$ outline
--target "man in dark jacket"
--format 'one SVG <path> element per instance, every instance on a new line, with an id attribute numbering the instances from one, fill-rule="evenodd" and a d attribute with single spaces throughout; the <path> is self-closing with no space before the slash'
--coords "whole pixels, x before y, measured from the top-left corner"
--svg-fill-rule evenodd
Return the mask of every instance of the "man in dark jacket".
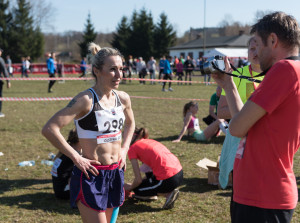
<path id="1" fill-rule="evenodd" d="M 1 57 L 2 55 L 3 50 L 1 48 L 0 50 L 0 76 L 1 78 L 4 77 L 8 78 L 9 76 L 6 68 L 4 59 Z M 3 87 L 4 82 L 1 79 L 0 82 L 0 97 L 2 97 L 2 93 Z M 0 118 L 6 116 L 1 112 L 2 110 L 2 102 L 0 99 Z M 10 82 L 11 81 L 7 80 L 7 88 L 10 88 L 11 86 Z M 3 73 L 3 77 L 2 75 Z"/>
<path id="2" fill-rule="evenodd" d="M 192 80 L 191 75 L 194 68 L 194 66 L 193 62 L 190 57 L 191 56 L 187 56 L 187 58 L 185 62 L 184 63 L 185 75 L 186 73 L 185 78 L 185 80 L 186 82 L 189 75 L 189 81 L 191 81 Z M 190 84 L 191 86 L 191 83 Z"/>

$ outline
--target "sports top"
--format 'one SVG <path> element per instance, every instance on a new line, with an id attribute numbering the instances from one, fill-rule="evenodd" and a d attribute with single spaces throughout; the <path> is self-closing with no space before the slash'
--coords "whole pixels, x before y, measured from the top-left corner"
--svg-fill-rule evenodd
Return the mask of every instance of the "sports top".
<path id="1" fill-rule="evenodd" d="M 116 92 L 112 91 L 116 97 L 115 106 L 109 109 L 104 107 L 100 102 L 99 98 L 93 88 L 87 89 L 92 93 L 93 97 L 92 107 L 88 113 L 84 116 L 78 119 L 75 119 L 74 122 L 77 130 L 78 138 L 84 138 L 97 139 L 97 143 L 99 144 L 103 143 L 107 143 L 121 140 L 121 129 L 124 127 L 125 117 L 120 99 Z"/>
<path id="2" fill-rule="evenodd" d="M 189 123 L 187 128 L 190 129 L 191 128 L 195 130 L 200 130 L 199 123 L 199 121 L 197 117 L 196 119 L 193 115 L 192 118 Z"/>

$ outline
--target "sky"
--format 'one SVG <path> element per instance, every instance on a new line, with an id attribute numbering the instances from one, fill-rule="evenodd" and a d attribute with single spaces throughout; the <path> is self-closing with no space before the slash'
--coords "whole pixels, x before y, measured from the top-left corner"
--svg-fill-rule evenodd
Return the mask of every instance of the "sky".
<path id="1" fill-rule="evenodd" d="M 159 15 L 163 12 L 167 15 L 169 23 L 171 23 L 179 36 L 191 28 L 214 27 L 219 26 L 221 22 L 225 20 L 235 22 L 237 21 L 244 25 L 247 24 L 252 25 L 255 21 L 255 15 L 258 10 L 263 11 L 282 11 L 293 16 L 300 22 L 300 0 L 294 0 L 283 1 L 275 0 L 253 0 L 249 1 L 233 0 L 166 0 L 75 0 L 46 0 L 51 2 L 54 12 L 51 19 L 52 26 L 42 27 L 43 32 L 51 32 L 82 31 L 84 30 L 88 14 L 91 13 L 91 20 L 96 32 L 106 33 L 115 31 L 117 26 L 120 22 L 122 17 L 125 16 L 130 19 L 134 10 L 138 12 L 143 8 L 152 13 L 154 23 L 159 22 Z"/>

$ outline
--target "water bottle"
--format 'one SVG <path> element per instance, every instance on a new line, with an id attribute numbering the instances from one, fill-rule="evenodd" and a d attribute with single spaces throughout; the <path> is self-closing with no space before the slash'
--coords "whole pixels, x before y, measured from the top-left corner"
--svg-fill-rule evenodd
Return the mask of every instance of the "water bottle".
<path id="1" fill-rule="evenodd" d="M 47 160 L 43 160 L 42 159 L 41 164 L 49 166 L 51 166 L 55 163 L 53 161 Z"/>
<path id="2" fill-rule="evenodd" d="M 19 163 L 19 166 L 34 166 L 35 165 L 35 161 L 33 160 L 29 160 L 31 161 L 23 161 Z"/>
<path id="3" fill-rule="evenodd" d="M 57 156 L 53 153 L 51 151 L 48 155 L 48 158 L 52 160 L 55 160 L 53 159 Z"/>

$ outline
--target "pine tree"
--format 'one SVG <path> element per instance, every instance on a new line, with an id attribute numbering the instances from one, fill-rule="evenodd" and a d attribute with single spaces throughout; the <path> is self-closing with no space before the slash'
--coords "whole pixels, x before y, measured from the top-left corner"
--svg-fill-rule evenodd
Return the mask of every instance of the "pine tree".
<path id="1" fill-rule="evenodd" d="M 151 13 L 148 14 L 146 10 L 142 9 L 138 14 L 135 10 L 132 16 L 131 23 L 131 28 L 132 32 L 129 41 L 128 45 L 130 50 L 132 51 L 132 55 L 135 57 L 140 57 L 140 56 L 144 58 L 144 60 L 148 60 L 153 54 L 153 32 L 154 28 L 153 19 Z"/>
<path id="2" fill-rule="evenodd" d="M 4 54 L 8 55 L 9 53 L 9 44 L 8 40 L 10 39 L 10 33 L 9 33 L 12 20 L 12 15 L 10 11 L 9 10 L 9 1 L 7 0 L 0 0 L 0 45 L 1 43 L 0 48 L 2 48 L 4 50 Z"/>
<path id="3" fill-rule="evenodd" d="M 176 31 L 174 31 L 173 26 L 168 22 L 166 13 L 165 15 L 163 12 L 160 16 L 160 20 L 155 27 L 154 34 L 154 41 L 155 57 L 159 58 L 160 57 L 164 55 L 168 55 L 169 51 L 168 48 L 174 45 L 176 41 Z"/>
<path id="4" fill-rule="evenodd" d="M 86 57 L 88 53 L 88 44 L 96 39 L 97 33 L 95 33 L 93 25 L 91 21 L 91 19 L 90 12 L 88 15 L 87 22 L 85 26 L 85 29 L 83 33 L 83 41 L 79 43 L 78 44 L 80 48 L 80 53 L 81 57 Z"/>
<path id="5" fill-rule="evenodd" d="M 127 17 L 123 16 L 120 23 L 119 23 L 116 31 L 113 35 L 113 39 L 111 43 L 112 46 L 117 49 L 126 57 L 128 57 L 128 54 L 129 56 L 131 51 L 130 48 L 129 49 L 128 44 L 131 34 L 130 26 L 129 26 Z"/>
<path id="6" fill-rule="evenodd" d="M 30 56 L 32 60 L 41 56 L 43 51 L 43 35 L 42 35 L 39 27 L 34 27 L 34 21 L 31 15 L 31 6 L 29 1 L 23 0 L 17 0 L 17 8 L 13 8 L 13 21 L 12 25 L 10 42 L 11 56 L 13 61 L 19 62 L 21 61 L 21 57 L 25 57 Z"/>

